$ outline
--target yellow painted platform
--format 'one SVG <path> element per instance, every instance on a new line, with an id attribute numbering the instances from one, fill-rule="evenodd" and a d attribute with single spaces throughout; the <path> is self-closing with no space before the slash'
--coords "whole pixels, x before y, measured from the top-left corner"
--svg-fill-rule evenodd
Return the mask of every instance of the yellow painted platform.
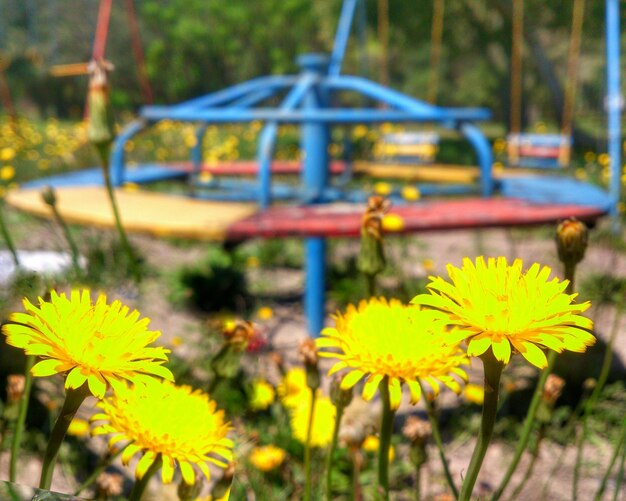
<path id="1" fill-rule="evenodd" d="M 480 176 L 480 169 L 477 167 L 473 167 L 453 165 L 419 165 L 389 164 L 362 162 L 356 162 L 354 166 L 354 172 L 363 175 L 372 177 L 401 179 L 406 181 L 421 182 L 464 183 L 470 184 L 477 182 Z"/>
<path id="2" fill-rule="evenodd" d="M 152 192 L 138 191 L 116 190 L 116 195 L 124 227 L 129 231 L 149 233 L 154 235 L 209 240 L 222 240 L 228 227 L 235 222 L 257 212 L 256 204 L 195 200 L 184 197 Z M 114 221 L 105 188 L 90 186 L 86 187 L 64 187 L 55 189 L 58 210 L 68 223 L 114 227 Z M 6 199 L 10 206 L 41 217 L 52 218 L 51 208 L 42 201 L 40 189 L 25 189 L 10 191 Z"/>

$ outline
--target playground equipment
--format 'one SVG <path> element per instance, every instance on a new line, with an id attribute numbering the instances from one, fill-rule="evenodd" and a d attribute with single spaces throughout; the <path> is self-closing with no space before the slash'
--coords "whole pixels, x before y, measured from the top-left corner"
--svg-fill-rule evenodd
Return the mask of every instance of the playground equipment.
<path id="1" fill-rule="evenodd" d="M 165 194 L 118 190 L 118 201 L 125 225 L 129 230 L 150 231 L 156 234 L 239 241 L 248 238 L 297 236 L 305 239 L 306 279 L 304 303 L 310 332 L 316 336 L 324 324 L 326 238 L 335 236 L 356 237 L 359 233 L 364 205 L 346 203 L 364 201 L 368 193 L 362 190 L 347 191 L 331 184 L 328 149 L 331 126 L 342 124 L 399 122 L 414 123 L 435 123 L 459 131 L 473 147 L 479 164 L 479 198 L 425 200 L 407 205 L 400 198 L 391 211 L 399 217 L 398 233 L 448 229 L 544 224 L 572 216 L 591 223 L 609 211 L 616 215 L 619 193 L 619 72 L 616 77 L 619 56 L 619 12 L 617 0 L 607 0 L 607 22 L 611 145 L 609 149 L 614 170 L 610 195 L 595 187 L 568 178 L 528 177 L 493 178 L 491 170 L 492 159 L 490 145 L 474 122 L 488 118 L 490 113 L 485 109 L 443 108 L 414 99 L 363 78 L 342 75 L 340 69 L 357 0 L 345 0 L 331 58 L 311 53 L 300 58 L 300 75 L 262 77 L 173 106 L 149 106 L 142 109 L 138 120 L 130 124 L 119 136 L 114 146 L 110 169 L 111 178 L 118 188 L 128 183 L 144 183 L 167 179 L 194 179 L 202 169 L 200 144 L 208 124 L 265 121 L 258 144 L 257 182 L 202 195 L 232 200 L 238 203 L 187 198 Z M 51 211 L 41 200 L 37 189 L 47 185 L 55 185 L 59 211 L 71 222 L 112 226 L 112 217 L 105 201 L 101 170 L 95 169 L 35 181 L 8 195 L 7 201 L 16 207 L 48 217 Z M 191 150 L 191 163 L 168 166 L 153 163 L 129 168 L 125 161 L 125 144 L 134 136 L 157 122 L 165 119 L 198 123 L 196 144 Z M 303 156 L 300 185 L 283 187 L 272 182 L 272 158 L 278 127 L 283 124 L 299 124 Z M 355 92 L 386 106 L 352 109 L 341 105 L 340 96 L 342 92 Z M 468 187 L 419 185 L 422 194 L 468 194 Z M 273 95 L 285 95 L 279 107 L 261 106 Z M 290 199 L 298 205 L 271 205 L 275 199 Z M 497 187 L 504 195 L 500 198 L 490 198 Z"/>
<path id="2" fill-rule="evenodd" d="M 153 93 L 145 67 L 145 59 L 133 0 L 125 0 L 125 10 L 131 41 L 131 45 L 137 69 L 137 74 L 144 103 L 149 104 L 153 103 Z M 106 46 L 108 36 L 113 0 L 100 0 L 91 60 L 99 61 L 105 58 Z M 88 62 L 54 65 L 50 70 L 51 75 L 58 77 L 64 77 L 84 75 L 88 75 Z"/>
<path id="3" fill-rule="evenodd" d="M 565 91 L 561 123 L 561 129 L 559 134 L 532 134 L 522 133 L 521 128 L 522 90 L 523 85 L 522 70 L 522 61 L 524 6 L 524 0 L 513 0 L 512 18 L 513 22 L 511 72 L 511 101 L 510 132 L 507 138 L 507 146 L 509 165 L 519 167 L 554 169 L 568 166 L 570 162 L 572 139 L 573 107 L 574 108 L 584 14 L 585 0 L 575 0 L 573 6 L 572 25 L 569 45 Z"/>

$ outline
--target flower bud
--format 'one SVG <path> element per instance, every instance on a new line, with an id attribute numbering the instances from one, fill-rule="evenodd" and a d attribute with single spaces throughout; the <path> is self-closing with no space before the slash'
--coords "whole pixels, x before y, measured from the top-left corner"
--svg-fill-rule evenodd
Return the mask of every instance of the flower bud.
<path id="1" fill-rule="evenodd" d="M 588 242 L 588 230 L 585 224 L 575 218 L 567 218 L 558 225 L 556 233 L 556 239 L 558 255 L 560 261 L 567 265 L 577 265 L 584 257 Z"/>
<path id="2" fill-rule="evenodd" d="M 367 275 L 375 275 L 384 270 L 386 262 L 384 251 L 382 236 L 383 228 L 383 218 L 389 207 L 389 202 L 383 196 L 373 196 L 368 199 L 367 208 L 362 219 L 361 234 L 361 246 L 357 264 L 360 271 Z"/>
<path id="3" fill-rule="evenodd" d="M 417 416 L 409 416 L 406 420 L 405 424 L 402 429 L 402 433 L 412 444 L 423 444 L 432 434 L 432 427 L 429 421 L 423 419 Z"/>
<path id="4" fill-rule="evenodd" d="M 334 375 L 331 381 L 330 388 L 330 398 L 333 404 L 339 409 L 343 409 L 348 406 L 351 402 L 353 397 L 353 388 L 346 390 L 341 389 L 341 383 L 342 377 L 338 375 Z"/>
<path id="5" fill-rule="evenodd" d="M 315 342 L 312 338 L 307 337 L 300 343 L 298 352 L 299 356 L 305 367 L 307 386 L 314 391 L 320 387 L 321 382 L 318 367 L 318 359 L 317 348 Z"/>
<path id="6" fill-rule="evenodd" d="M 25 376 L 21 374 L 12 374 L 7 376 L 7 384 L 6 388 L 7 398 L 7 404 L 11 404 L 16 403 L 21 399 L 24 392 L 25 386 Z"/>
<path id="7" fill-rule="evenodd" d="M 549 374 L 543 389 L 542 400 L 551 406 L 553 406 L 561 394 L 563 389 L 565 385 L 565 380 L 562 378 L 554 374 Z"/>
<path id="8" fill-rule="evenodd" d="M 41 193 L 42 198 L 45 203 L 51 207 L 54 207 L 56 204 L 56 197 L 54 189 L 50 186 L 46 186 L 42 192 Z"/>
<path id="9" fill-rule="evenodd" d="M 255 337 L 255 330 L 254 326 L 251 322 L 243 320 L 236 320 L 234 321 L 229 321 L 225 322 L 222 332 L 225 339 L 228 344 L 239 346 L 242 350 L 247 348 L 249 343 Z"/>
<path id="10" fill-rule="evenodd" d="M 101 473 L 96 477 L 95 484 L 98 496 L 99 497 L 107 499 L 113 497 L 121 496 L 123 492 L 123 484 L 124 478 L 122 474 L 113 472 L 105 472 L 107 471 Z"/>
<path id="11" fill-rule="evenodd" d="M 88 96 L 88 137 L 90 141 L 99 148 L 104 146 L 108 147 L 114 138 L 114 134 L 113 119 L 109 101 L 109 89 L 107 73 L 113 69 L 113 65 L 105 60 L 95 61 L 89 63 L 88 70 L 90 74 Z"/>

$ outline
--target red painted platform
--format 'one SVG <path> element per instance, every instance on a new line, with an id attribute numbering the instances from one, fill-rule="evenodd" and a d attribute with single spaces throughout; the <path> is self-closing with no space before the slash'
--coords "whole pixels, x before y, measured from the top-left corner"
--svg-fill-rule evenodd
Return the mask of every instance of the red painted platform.
<path id="1" fill-rule="evenodd" d="M 607 213 L 601 209 L 570 204 L 566 205 L 541 205 L 510 198 L 488 199 L 439 200 L 403 206 L 392 207 L 390 214 L 398 216 L 402 224 L 395 232 L 400 233 L 424 232 L 428 231 L 552 224 L 568 217 L 576 217 L 580 220 L 591 223 Z M 250 238 L 307 237 L 311 236 L 334 237 L 359 237 L 364 205 L 346 204 L 312 206 L 275 206 L 262 213 L 258 213 L 237 221 L 228 228 L 225 236 L 227 240 L 238 241 Z"/>
<path id="2" fill-rule="evenodd" d="M 207 172 L 216 176 L 256 176 L 258 173 L 258 161 L 254 160 L 244 161 L 228 161 L 211 164 L 203 163 L 201 167 L 201 172 Z M 301 161 L 278 161 L 274 160 L 271 166 L 271 173 L 279 175 L 292 175 L 301 173 Z M 343 173 L 345 169 L 345 162 L 337 161 L 330 162 L 330 173 L 334 175 Z M 192 162 L 178 162 L 169 164 L 172 168 L 190 172 L 194 169 Z"/>

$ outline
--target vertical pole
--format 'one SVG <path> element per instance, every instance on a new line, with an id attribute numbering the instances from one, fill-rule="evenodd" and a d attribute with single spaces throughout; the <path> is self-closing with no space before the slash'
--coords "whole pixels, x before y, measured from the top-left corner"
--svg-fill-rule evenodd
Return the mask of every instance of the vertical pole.
<path id="1" fill-rule="evenodd" d="M 344 0 L 341 12 L 332 52 L 330 64 L 328 72 L 329 76 L 337 76 L 341 73 L 341 68 L 345 53 L 346 48 L 350 33 L 355 10 L 358 0 Z"/>
<path id="2" fill-rule="evenodd" d="M 146 70 L 144 50 L 141 41 L 140 32 L 134 5 L 134 0 L 126 0 L 126 8 L 127 18 L 134 56 L 137 67 L 137 74 L 141 89 L 142 96 L 145 104 L 153 104 L 153 94 Z"/>
<path id="3" fill-rule="evenodd" d="M 607 95 L 606 102 L 608 118 L 608 152 L 610 160 L 611 178 L 610 192 L 611 204 L 610 213 L 613 217 L 613 228 L 616 232 L 619 228 L 619 217 L 618 204 L 620 200 L 621 164 L 620 151 L 621 135 L 620 120 L 622 101 L 620 93 L 620 21 L 619 0 L 606 0 L 606 45 L 607 67 Z"/>
<path id="4" fill-rule="evenodd" d="M 303 168 L 301 180 L 305 197 L 307 203 L 319 203 L 323 201 L 324 190 L 328 183 L 329 178 L 328 169 L 329 160 L 328 149 L 330 135 L 328 124 L 321 122 L 304 122 L 301 127 L 301 147 L 304 153 Z M 306 280 L 305 287 L 304 306 L 310 335 L 317 337 L 323 327 L 325 314 L 326 241 L 324 237 L 310 237 L 305 240 L 305 272 Z M 313 73 L 321 79 L 326 73 L 328 62 L 327 57 L 316 54 L 308 54 L 299 57 L 299 63 L 304 73 Z M 304 97 L 302 107 L 303 111 L 314 110 L 327 106 L 329 98 L 321 90 L 319 85 L 313 85 Z"/>

